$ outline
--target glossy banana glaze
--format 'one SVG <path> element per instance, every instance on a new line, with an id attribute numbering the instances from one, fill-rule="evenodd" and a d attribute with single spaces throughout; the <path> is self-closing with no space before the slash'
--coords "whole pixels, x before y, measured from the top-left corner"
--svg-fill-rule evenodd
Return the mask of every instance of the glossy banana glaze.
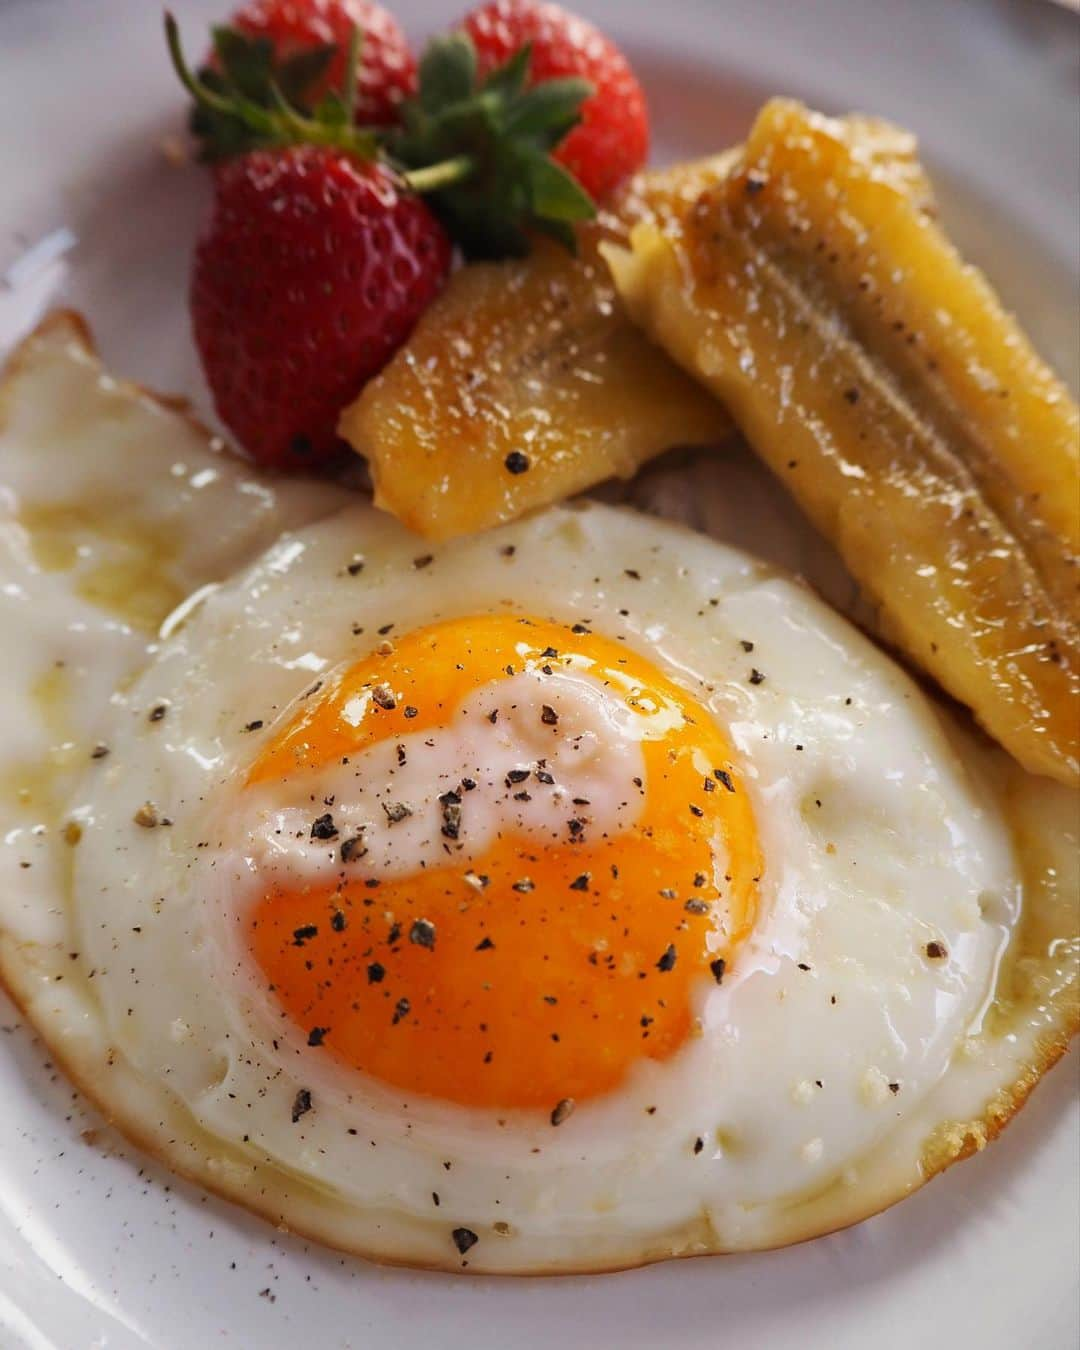
<path id="1" fill-rule="evenodd" d="M 713 444 L 730 430 L 728 415 L 625 318 L 606 270 L 587 238 L 577 260 L 556 245 L 541 246 L 526 260 L 476 265 L 458 271 L 404 348 L 342 418 L 342 433 L 370 462 L 379 504 L 426 537 L 439 540 L 481 530 L 583 490 L 610 476 L 630 477 L 645 460 L 676 444 Z"/>
<path id="2" fill-rule="evenodd" d="M 1077 614 L 1078 471 L 1077 410 L 978 272 L 964 264 L 933 219 L 909 140 L 861 120 L 830 120 L 778 99 L 763 110 L 740 159 L 725 178 L 668 218 L 635 227 L 631 250 L 609 253 L 621 296 L 652 337 L 726 403 L 747 438 L 841 555 L 879 610 L 878 629 L 974 711 L 981 724 L 1027 768 L 1072 784 L 1077 781 L 1080 636 Z"/>

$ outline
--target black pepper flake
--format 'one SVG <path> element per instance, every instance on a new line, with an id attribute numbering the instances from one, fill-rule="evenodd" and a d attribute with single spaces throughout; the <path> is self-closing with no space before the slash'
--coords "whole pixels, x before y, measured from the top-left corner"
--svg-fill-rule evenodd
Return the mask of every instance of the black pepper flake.
<path id="1" fill-rule="evenodd" d="M 388 686 L 384 684 L 376 685 L 372 692 L 372 701 L 380 708 L 387 711 L 393 710 L 396 706 L 396 701 L 392 691 Z"/>
<path id="2" fill-rule="evenodd" d="M 532 891 L 535 887 L 535 883 L 529 878 L 522 878 L 512 884 L 512 888 L 515 892 L 522 893 L 527 893 Z"/>
<path id="3" fill-rule="evenodd" d="M 331 926 L 334 932 L 343 932 L 347 926 L 347 921 L 344 912 L 336 909 L 331 919 Z"/>
<path id="4" fill-rule="evenodd" d="M 754 667 L 750 672 L 749 679 L 750 684 L 755 685 L 759 685 L 764 682 L 765 678 L 764 674 Z"/>
<path id="5" fill-rule="evenodd" d="M 316 1026 L 309 1031 L 307 1042 L 308 1046 L 313 1047 L 317 1047 L 323 1044 L 325 1036 L 329 1032 L 330 1028 L 326 1027 Z"/>
<path id="6" fill-rule="evenodd" d="M 414 718 L 418 715 L 418 710 L 415 706 L 409 705 L 404 708 L 403 713 L 404 717 L 410 720 Z"/>
<path id="7" fill-rule="evenodd" d="M 428 554 L 413 559 L 413 566 L 418 570 L 422 570 L 431 564 L 434 559 L 434 555 Z"/>
<path id="8" fill-rule="evenodd" d="M 485 936 L 476 946 L 474 950 L 478 952 L 494 949 L 495 945 L 491 938 L 489 936 Z"/>
<path id="9" fill-rule="evenodd" d="M 521 791 L 513 794 L 514 801 L 524 802 L 526 803 L 532 800 L 531 795 L 526 791 Z"/>
<path id="10" fill-rule="evenodd" d="M 571 632 L 576 635 L 586 635 L 590 633 L 590 629 L 585 625 L 581 623 L 575 623 L 571 628 Z"/>
<path id="11" fill-rule="evenodd" d="M 453 1242 L 459 1253 L 463 1255 L 471 1249 L 479 1240 L 478 1235 L 473 1231 L 464 1227 L 457 1227 L 452 1230 L 451 1237 Z"/>
<path id="12" fill-rule="evenodd" d="M 558 722 L 558 715 L 554 708 L 546 704 L 542 705 L 540 719 L 544 725 L 555 726 Z"/>
<path id="13" fill-rule="evenodd" d="M 551 1113 L 550 1119 L 552 1126 L 558 1126 L 565 1122 L 573 1112 L 575 1108 L 575 1102 L 573 1098 L 564 1098 L 559 1101 L 554 1108 Z"/>
<path id="14" fill-rule="evenodd" d="M 558 658 L 559 654 L 558 650 L 549 645 L 540 654 L 540 659 L 553 659 Z"/>
<path id="15" fill-rule="evenodd" d="M 720 769 L 713 769 L 713 776 L 724 786 L 727 791 L 734 793 L 736 788 L 730 775 L 727 771 Z"/>
<path id="16" fill-rule="evenodd" d="M 712 779 L 706 778 L 703 781 L 703 790 L 706 792 L 710 792 L 715 791 L 716 783 Z"/>
<path id="17" fill-rule="evenodd" d="M 710 970 L 714 978 L 717 985 L 721 985 L 726 968 L 726 961 L 722 958 L 716 958 L 710 962 Z"/>
<path id="18" fill-rule="evenodd" d="M 800 971 L 807 972 L 811 969 L 810 965 L 804 962 L 798 962 L 797 967 Z"/>
<path id="19" fill-rule="evenodd" d="M 530 466 L 530 462 L 527 456 L 523 453 L 519 451 L 512 451 L 505 457 L 504 464 L 507 471 L 513 475 L 519 475 L 527 471 Z"/>
<path id="20" fill-rule="evenodd" d="M 513 557 L 516 551 L 516 546 L 511 544 L 501 547 L 499 551 L 501 555 L 508 558 Z"/>
<path id="21" fill-rule="evenodd" d="M 945 946 L 941 943 L 937 941 L 931 941 L 926 944 L 925 953 L 928 959 L 939 960 L 946 958 L 947 954 Z"/>
<path id="22" fill-rule="evenodd" d="M 707 878 L 704 873 L 697 872 L 694 877 L 693 881 L 694 887 L 703 887 L 706 883 Z"/>
<path id="23" fill-rule="evenodd" d="M 702 808 L 696 804 L 690 803 L 689 808 L 691 814 L 698 818 L 703 817 L 704 813 Z"/>
<path id="24" fill-rule="evenodd" d="M 365 564 L 363 559 L 355 559 L 347 565 L 347 571 L 350 576 L 356 576 L 360 574 L 364 568 Z"/>
<path id="25" fill-rule="evenodd" d="M 110 752 L 108 746 L 103 743 L 98 743 L 93 748 L 90 755 L 90 759 L 98 760 L 107 756 Z"/>
<path id="26" fill-rule="evenodd" d="M 160 722 L 165 717 L 167 710 L 167 705 L 163 703 L 152 708 L 148 715 L 148 720 L 152 723 Z"/>
<path id="27" fill-rule="evenodd" d="M 508 772 L 505 779 L 505 783 L 507 787 L 519 784 L 525 781 L 529 778 L 531 771 L 526 769 L 515 769 Z"/>
<path id="28" fill-rule="evenodd" d="M 550 772 L 538 769 L 535 774 L 537 781 L 545 785 L 555 785 L 555 778 Z"/>
<path id="29" fill-rule="evenodd" d="M 843 396 L 848 403 L 853 406 L 858 403 L 860 396 L 860 391 L 855 387 L 850 387 L 844 391 Z"/>
<path id="30" fill-rule="evenodd" d="M 416 920 L 412 925 L 409 931 L 409 941 L 414 944 L 430 950 L 434 950 L 436 939 L 436 927 L 430 920 L 420 918 Z"/>
<path id="31" fill-rule="evenodd" d="M 656 964 L 656 968 L 660 971 L 664 973 L 670 972 L 675 966 L 677 958 L 677 952 L 674 944 L 669 944 L 659 959 Z"/>
<path id="32" fill-rule="evenodd" d="M 300 947 L 304 946 L 305 942 L 314 937 L 318 934 L 318 929 L 316 925 L 312 924 L 308 924 L 297 928 L 293 932 L 293 945 Z"/>
<path id="33" fill-rule="evenodd" d="M 243 730 L 248 733 L 256 731 L 260 729 L 264 726 L 264 721 L 261 719 L 255 719 L 244 726 Z"/>
<path id="34" fill-rule="evenodd" d="M 708 912 L 708 906 L 707 902 L 699 898 L 693 897 L 684 902 L 684 908 L 687 912 L 700 915 Z"/>
<path id="35" fill-rule="evenodd" d="M 367 851 L 362 832 L 343 841 L 340 847 L 340 858 L 343 863 L 351 862 L 366 855 Z"/>
<path id="36" fill-rule="evenodd" d="M 900 1090 L 900 1082 L 889 1082 L 887 1086 L 889 1091 L 894 1095 L 898 1094 Z"/>
<path id="37" fill-rule="evenodd" d="M 443 836 L 456 841 L 459 837 L 462 818 L 462 808 L 456 794 L 449 793 L 440 798 L 442 805 L 442 822 L 441 832 Z"/>
<path id="38" fill-rule="evenodd" d="M 585 872 L 576 877 L 570 884 L 569 889 L 581 892 L 587 891 L 591 878 L 591 873 Z"/>
<path id="39" fill-rule="evenodd" d="M 312 1109 L 312 1098 L 310 1090 L 305 1088 L 298 1091 L 295 1096 L 292 1107 L 291 1114 L 292 1123 L 296 1123 L 307 1113 Z"/>
<path id="40" fill-rule="evenodd" d="M 330 813 L 325 813 L 315 819 L 312 824 L 310 836 L 312 840 L 330 840 L 338 837 L 339 832 Z"/>
<path id="41" fill-rule="evenodd" d="M 704 1141 L 702 1137 L 698 1136 L 695 1140 L 693 1147 L 693 1152 L 695 1156 L 700 1154 L 704 1148 Z"/>
<path id="42" fill-rule="evenodd" d="M 470 778 L 462 778 L 460 786 L 465 791 L 471 791 L 475 789 L 477 785 L 476 781 Z"/>
<path id="43" fill-rule="evenodd" d="M 744 185 L 746 193 L 752 196 L 761 192 L 765 187 L 767 183 L 767 177 L 761 174 L 753 172 L 748 172 L 746 176 Z"/>
<path id="44" fill-rule="evenodd" d="M 745 653 L 751 653 L 754 649 L 754 642 L 747 640 L 741 640 L 740 645 Z"/>
<path id="45" fill-rule="evenodd" d="M 402 802 L 388 803 L 385 802 L 381 804 L 390 824 L 396 824 L 413 814 L 412 809 L 406 804 Z"/>
<path id="46" fill-rule="evenodd" d="M 377 984 L 382 982 L 385 976 L 385 968 L 380 962 L 372 962 L 367 967 L 367 979 L 369 984 Z"/>
<path id="47" fill-rule="evenodd" d="M 408 998 L 402 997 L 397 1000 L 392 1017 L 392 1025 L 396 1025 L 408 1015 L 411 1006 Z"/>

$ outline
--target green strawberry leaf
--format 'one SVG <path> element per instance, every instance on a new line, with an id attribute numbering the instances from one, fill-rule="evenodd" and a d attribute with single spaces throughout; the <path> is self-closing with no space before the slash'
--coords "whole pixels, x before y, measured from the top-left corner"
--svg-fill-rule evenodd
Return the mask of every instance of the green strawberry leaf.
<path id="1" fill-rule="evenodd" d="M 506 134 L 515 137 L 539 137 L 547 148 L 554 148 L 581 119 L 580 109 L 582 104 L 590 95 L 592 88 L 588 81 L 580 78 L 550 79 L 533 87 L 516 100 L 515 104 L 506 110 L 505 121 Z"/>
<path id="2" fill-rule="evenodd" d="M 325 75 L 336 53 L 336 44 L 328 44 L 299 52 L 277 65 L 275 73 L 275 81 L 286 99 L 300 111 L 308 106 L 307 95 Z"/>
<path id="3" fill-rule="evenodd" d="M 521 161 L 532 213 L 538 220 L 567 223 L 592 218 L 595 214 L 595 207 L 590 197 L 568 171 L 549 157 L 539 151 L 522 152 Z"/>
<path id="4" fill-rule="evenodd" d="M 341 96 L 333 91 L 329 91 L 318 104 L 314 110 L 313 116 L 315 121 L 329 128 L 338 128 L 348 126 L 352 120 L 351 110 L 347 108 Z"/>
<path id="5" fill-rule="evenodd" d="M 594 90 L 590 82 L 577 78 L 554 79 L 527 87 L 532 49 L 527 43 L 484 80 L 478 80 L 476 54 L 470 37 L 459 32 L 431 43 L 420 62 L 418 95 L 403 106 L 401 129 L 388 133 L 383 144 L 415 190 L 428 194 L 429 204 L 468 257 L 497 257 L 527 252 L 530 231 L 540 230 L 575 248 L 572 223 L 593 217 L 595 205 L 573 177 L 549 156 L 580 119 L 580 108 Z"/>
<path id="6" fill-rule="evenodd" d="M 532 44 L 527 42 L 509 57 L 505 63 L 491 72 L 484 84 L 484 89 L 502 97 L 508 104 L 519 97 L 524 90 L 531 62 Z M 465 41 L 472 47 L 471 39 L 461 33 Z"/>
<path id="7" fill-rule="evenodd" d="M 424 112 L 435 116 L 442 109 L 469 98 L 476 84 L 476 55 L 474 46 L 464 35 L 455 33 L 431 40 L 422 57 L 418 72 L 419 101 Z"/>
<path id="8" fill-rule="evenodd" d="M 374 133 L 353 124 L 357 65 L 360 58 L 360 33 L 355 29 L 349 48 L 349 62 L 342 92 L 327 92 L 313 110 L 304 103 L 305 96 L 336 54 L 336 46 L 328 45 L 299 54 L 279 63 L 275 60 L 273 44 L 263 37 L 253 38 L 223 26 L 213 30 L 214 52 L 218 63 L 193 74 L 184 60 L 176 20 L 167 12 L 165 18 L 166 40 L 175 72 L 195 101 L 189 125 L 199 144 L 201 158 L 212 161 L 261 149 L 308 143 L 335 146 L 362 159 L 372 159 L 378 149 Z"/>

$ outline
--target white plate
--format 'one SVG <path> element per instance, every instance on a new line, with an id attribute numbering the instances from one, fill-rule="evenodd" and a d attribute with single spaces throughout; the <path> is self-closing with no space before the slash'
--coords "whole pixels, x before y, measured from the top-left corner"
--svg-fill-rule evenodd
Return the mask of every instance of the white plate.
<path id="1" fill-rule="evenodd" d="M 0 1345 L 46 1350 L 92 1347 L 361 1347 L 607 1347 L 684 1350 L 717 1345 L 832 1347 L 976 1344 L 986 1348 L 1074 1346 L 1080 1334 L 1080 1198 L 1076 1055 L 1055 1071 L 1001 1141 L 887 1214 L 837 1236 L 775 1254 L 675 1263 L 625 1275 L 548 1281 L 468 1279 L 383 1270 L 293 1241 L 172 1177 L 125 1146 L 72 1092 L 7 1004 L 0 1007 L 0 1266 Z M 581 0 L 580 6 L 623 40 L 650 90 L 660 155 L 703 153 L 739 137 L 764 95 L 786 91 L 835 110 L 857 107 L 890 116 L 920 132 L 953 228 L 970 256 L 985 266 L 1047 354 L 1071 380 L 1078 369 L 1077 290 L 1080 273 L 1076 27 L 1035 0 L 1007 4 L 930 0 L 823 0 L 798 6 L 785 0 Z M 0 348 L 60 299 L 86 310 L 113 368 L 164 388 L 202 395 L 188 339 L 184 288 L 187 258 L 206 193 L 198 172 L 169 165 L 160 144 L 179 124 L 180 99 L 167 70 L 156 3 L 140 0 L 0 0 Z M 396 8 L 417 37 L 458 11 L 438 0 L 401 0 Z M 193 49 L 217 10 L 206 0 L 175 4 Z"/>

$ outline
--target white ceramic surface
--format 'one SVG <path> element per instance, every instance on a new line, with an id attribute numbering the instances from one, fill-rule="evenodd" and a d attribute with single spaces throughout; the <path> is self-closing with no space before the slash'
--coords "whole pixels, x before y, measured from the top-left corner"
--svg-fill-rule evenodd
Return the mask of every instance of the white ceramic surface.
<path id="1" fill-rule="evenodd" d="M 0 1003 L 0 1346 L 31 1350 L 232 1347 L 412 1347 L 685 1350 L 731 1344 L 770 1347 L 1075 1347 L 1080 1336 L 1080 1115 L 1076 1107 L 1077 1054 L 1057 1069 L 1000 1143 L 889 1213 L 845 1233 L 777 1254 L 676 1263 L 618 1276 L 549 1281 L 468 1279 L 383 1270 L 295 1242 L 171 1177 L 127 1147 L 71 1090 L 8 1004 Z M 704 153 L 738 137 L 764 95 L 787 91 L 834 110 L 856 107 L 893 117 L 920 132 L 952 225 L 970 256 L 985 266 L 1063 374 L 1078 383 L 1080 22 L 1045 11 L 1040 0 L 805 0 L 580 0 L 578 6 L 622 38 L 650 89 L 660 155 Z M 198 171 L 169 164 L 161 143 L 180 126 L 179 100 L 166 67 L 155 0 L 0 0 L 0 350 L 57 301 L 85 309 L 113 368 L 161 387 L 203 397 L 187 334 L 184 281 L 191 241 L 206 195 Z M 403 0 L 395 6 L 417 37 L 459 9 L 440 0 Z M 218 10 L 206 0 L 176 0 L 191 47 Z"/>

